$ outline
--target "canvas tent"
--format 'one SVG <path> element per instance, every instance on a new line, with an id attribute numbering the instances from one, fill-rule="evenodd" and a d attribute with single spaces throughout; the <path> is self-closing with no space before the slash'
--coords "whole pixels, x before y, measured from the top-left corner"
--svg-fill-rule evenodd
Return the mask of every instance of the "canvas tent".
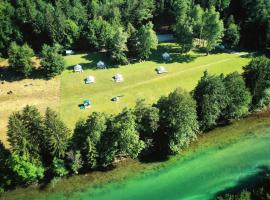
<path id="1" fill-rule="evenodd" d="M 155 71 L 159 74 L 167 73 L 168 71 L 164 68 L 166 67 L 160 66 L 156 68 Z"/>
<path id="2" fill-rule="evenodd" d="M 102 61 L 100 61 L 97 63 L 97 67 L 102 69 L 105 68 L 105 63 Z"/>
<path id="3" fill-rule="evenodd" d="M 87 76 L 85 79 L 85 83 L 88 84 L 95 83 L 95 78 L 92 76 Z"/>
<path id="4" fill-rule="evenodd" d="M 166 52 L 162 54 L 162 55 L 163 60 L 167 60 L 166 61 L 171 59 L 170 54 Z"/>
<path id="5" fill-rule="evenodd" d="M 65 54 L 67 55 L 71 55 L 75 53 L 74 52 L 73 50 L 65 50 Z"/>
<path id="6" fill-rule="evenodd" d="M 123 76 L 121 75 L 123 74 L 115 74 L 117 75 L 113 76 L 113 80 L 116 82 L 123 82 L 124 80 Z"/>
<path id="7" fill-rule="evenodd" d="M 78 64 L 74 66 L 74 72 L 83 72 L 82 66 Z"/>

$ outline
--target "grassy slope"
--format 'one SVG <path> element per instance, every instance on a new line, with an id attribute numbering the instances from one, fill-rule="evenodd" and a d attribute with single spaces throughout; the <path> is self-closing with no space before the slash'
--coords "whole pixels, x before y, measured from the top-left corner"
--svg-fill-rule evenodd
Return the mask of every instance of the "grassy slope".
<path id="1" fill-rule="evenodd" d="M 162 44 L 157 52 L 155 52 L 150 61 L 123 66 L 119 68 L 114 68 L 102 70 L 95 70 L 93 68 L 98 60 L 102 59 L 102 55 L 92 54 L 80 54 L 65 57 L 69 70 L 65 71 L 61 78 L 61 94 L 60 113 L 65 122 L 72 127 L 79 118 L 85 117 L 93 111 L 103 111 L 109 113 L 117 113 L 125 107 L 132 107 L 138 98 L 144 98 L 150 103 L 155 102 L 162 95 L 166 95 L 177 87 L 181 87 L 188 90 L 192 90 L 203 73 L 206 69 L 211 73 L 217 74 L 224 73 L 229 73 L 235 71 L 241 71 L 243 66 L 249 62 L 249 58 L 243 58 L 236 54 L 229 54 L 225 53 L 206 56 L 204 54 L 194 53 L 187 56 L 182 56 L 176 53 L 177 47 L 173 44 Z M 88 110 L 81 110 L 77 107 L 84 99 L 90 99 L 94 106 Z M 160 58 L 163 51 L 171 52 L 173 59 L 172 63 L 164 63 Z M 154 70 L 158 65 L 163 65 L 168 69 L 169 73 L 161 75 L 157 75 Z M 114 83 L 110 78 L 117 73 L 123 74 L 125 81 L 122 83 Z M 83 65 L 85 71 L 80 74 L 72 72 L 72 66 L 79 63 Z M 89 75 L 93 75 L 96 79 L 96 83 L 91 85 L 85 85 L 83 79 Z M 110 99 L 117 95 L 124 95 L 119 102 L 111 102 Z"/>
<path id="2" fill-rule="evenodd" d="M 88 174 L 76 176 L 69 178 L 65 178 L 57 183 L 49 185 L 43 192 L 35 186 L 4 193 L 1 198 L 9 200 L 18 200 L 29 199 L 29 195 L 34 199 L 50 199 L 49 196 L 53 199 L 60 199 L 64 197 L 62 194 L 66 194 L 66 197 L 75 192 L 81 191 L 85 191 L 85 188 L 92 188 L 94 190 L 107 183 L 118 182 L 121 186 L 121 182 L 137 175 L 143 177 L 159 170 L 168 169 L 178 163 L 179 167 L 180 167 L 191 160 L 201 159 L 198 155 L 204 156 L 204 153 L 213 150 L 217 153 L 222 153 L 224 149 L 232 147 L 235 144 L 251 139 L 263 138 L 265 134 L 269 135 L 268 129 L 269 131 L 270 119 L 270 111 L 263 113 L 255 114 L 245 119 L 236 122 L 229 126 L 218 128 L 206 134 L 200 136 L 197 142 L 193 143 L 189 148 L 183 151 L 181 155 L 172 157 L 169 161 L 158 163 L 143 163 L 133 160 L 127 160 L 118 164 L 116 169 L 106 172 L 93 172 Z"/>

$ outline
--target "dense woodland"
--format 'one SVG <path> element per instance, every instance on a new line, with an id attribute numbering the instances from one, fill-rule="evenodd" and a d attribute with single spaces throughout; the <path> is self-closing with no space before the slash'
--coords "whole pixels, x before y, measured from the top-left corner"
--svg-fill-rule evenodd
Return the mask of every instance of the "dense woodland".
<path id="1" fill-rule="evenodd" d="M 179 153 L 197 138 L 198 134 L 203 134 L 219 125 L 225 125 L 248 115 L 251 111 L 269 106 L 270 102 L 270 59 L 263 57 L 254 58 L 245 68 L 242 75 L 236 72 L 226 75 L 209 75 L 206 71 L 191 94 L 178 88 L 167 96 L 163 96 L 153 105 L 146 104 L 144 100 L 139 100 L 133 109 L 125 109 L 117 115 L 111 115 L 95 112 L 85 120 L 79 120 L 74 130 L 69 130 L 59 117 L 57 113 L 48 108 L 43 117 L 35 106 L 26 106 L 22 111 L 13 113 L 9 118 L 8 129 L 8 140 L 11 148 L 7 149 L 1 144 L 0 149 L 0 186 L 2 191 L 13 188 L 18 185 L 27 185 L 37 182 L 46 182 L 56 177 L 61 177 L 74 174 L 83 173 L 93 170 L 110 169 L 116 162 L 126 158 L 137 158 L 143 161 L 160 160 Z"/>
<path id="2" fill-rule="evenodd" d="M 196 45 L 204 48 L 208 52 L 212 50 L 221 42 L 227 47 L 230 48 L 239 46 L 243 48 L 265 50 L 269 49 L 270 43 L 270 0 L 109 0 L 13 0 L 1 0 L 0 5 L 0 52 L 5 58 L 12 42 L 22 45 L 27 43 L 36 53 L 40 52 L 44 44 L 51 46 L 59 43 L 64 49 L 85 50 L 106 50 L 113 61 L 117 63 L 127 63 L 131 57 L 136 57 L 142 59 L 148 58 L 150 51 L 156 47 L 157 39 L 154 33 L 173 33 L 181 47 L 183 52 L 189 51 L 193 46 L 196 39 Z"/>

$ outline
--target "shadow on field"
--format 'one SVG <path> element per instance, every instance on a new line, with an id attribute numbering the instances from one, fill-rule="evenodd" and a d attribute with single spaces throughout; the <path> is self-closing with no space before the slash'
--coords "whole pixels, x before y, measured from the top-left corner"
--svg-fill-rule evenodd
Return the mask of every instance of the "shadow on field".
<path id="1" fill-rule="evenodd" d="M 114 64 L 113 64 L 108 57 L 106 53 L 107 52 L 89 52 L 91 53 L 87 53 L 87 55 L 82 56 L 82 58 L 90 62 L 86 63 L 75 63 L 82 66 L 83 70 L 91 69 L 92 70 L 99 70 L 102 68 L 98 68 L 97 65 L 98 62 L 101 61 L 105 63 L 105 68 L 115 68 L 119 66 Z M 70 65 L 72 66 L 68 66 L 67 69 L 73 71 L 74 69 L 74 65 Z"/>
<path id="2" fill-rule="evenodd" d="M 3 82 L 1 81 L 11 82 L 20 81 L 27 78 L 32 79 L 41 79 L 46 80 L 48 79 L 44 76 L 44 72 L 40 69 L 34 69 L 31 74 L 27 77 L 26 78 L 23 74 L 13 70 L 7 67 L 0 67 L 0 81 Z"/>
<path id="3" fill-rule="evenodd" d="M 260 166 L 258 167 L 259 171 L 255 174 L 251 175 L 241 180 L 240 179 L 236 185 L 236 186 L 231 187 L 217 193 L 216 193 L 214 198 L 212 199 L 216 199 L 218 197 L 223 197 L 227 194 L 239 195 L 243 190 L 253 191 L 254 189 L 258 189 L 262 187 L 268 190 L 270 190 L 269 179 L 270 170 L 268 166 Z"/>
<path id="4" fill-rule="evenodd" d="M 157 50 L 153 52 L 149 60 L 159 63 L 164 63 L 162 64 L 171 63 L 188 63 L 193 61 L 197 58 L 201 56 L 202 55 L 195 55 L 185 54 L 181 54 L 180 47 L 177 45 L 172 43 L 168 45 L 160 45 Z M 166 52 L 169 53 L 171 59 L 166 61 L 162 58 L 162 54 Z"/>

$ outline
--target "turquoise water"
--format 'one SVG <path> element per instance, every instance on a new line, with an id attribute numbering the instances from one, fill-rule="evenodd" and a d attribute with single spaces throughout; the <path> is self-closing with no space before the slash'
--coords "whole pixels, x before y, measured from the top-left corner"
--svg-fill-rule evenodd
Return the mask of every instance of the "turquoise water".
<path id="1" fill-rule="evenodd" d="M 246 178 L 259 172 L 262 166 L 270 168 L 270 122 L 254 118 L 255 122 L 250 120 L 225 128 L 213 133 L 215 137 L 211 138 L 201 146 L 200 145 L 193 150 L 188 151 L 183 157 L 179 156 L 161 164 L 155 165 L 160 168 L 137 173 L 134 175 L 121 181 L 109 183 L 101 187 L 94 186 L 90 182 L 88 186 L 80 182 L 81 179 L 66 182 L 62 184 L 61 181 L 57 184 L 58 189 L 50 188 L 44 191 L 33 188 L 20 189 L 3 195 L 0 199 L 9 200 L 35 199 L 42 200 L 125 200 L 211 200 L 217 193 L 226 189 L 237 185 Z M 235 130 L 240 130 L 241 136 L 232 137 Z M 226 134 L 232 131 L 227 139 Z M 214 134 L 222 134 L 221 138 L 220 136 Z"/>
<path id="2" fill-rule="evenodd" d="M 82 191 L 71 194 L 67 196 L 61 194 L 48 196 L 45 198 L 53 200 L 57 199 L 106 200 L 184 200 L 203 200 L 212 199 L 216 193 L 237 184 L 237 182 L 259 171 L 259 166 L 266 166 L 270 167 L 270 126 L 257 131 L 263 132 L 263 133 L 253 135 L 235 143 L 221 147 L 210 147 L 198 152 L 192 153 L 188 155 L 183 159 L 175 160 L 170 162 L 167 167 L 150 172 L 124 181 L 120 183 L 112 183 L 99 188 L 89 188 Z"/>

